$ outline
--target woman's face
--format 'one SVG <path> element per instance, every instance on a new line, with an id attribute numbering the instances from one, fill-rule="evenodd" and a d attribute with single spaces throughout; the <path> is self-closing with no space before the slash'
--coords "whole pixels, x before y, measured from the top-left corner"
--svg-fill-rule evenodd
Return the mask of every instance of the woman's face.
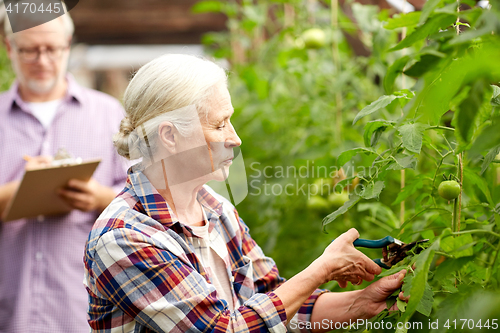
<path id="1" fill-rule="evenodd" d="M 230 121 L 231 116 L 234 112 L 230 96 L 225 84 L 221 83 L 215 87 L 213 96 L 210 97 L 208 103 L 208 116 L 200 118 L 204 136 L 211 155 L 212 175 L 216 180 L 221 181 L 225 180 L 229 173 L 229 167 L 232 163 L 234 157 L 233 148 L 241 145 L 242 143 Z"/>
<path id="2" fill-rule="evenodd" d="M 223 181 L 229 176 L 229 168 L 234 157 L 233 148 L 242 144 L 229 119 L 234 112 L 231 102 L 229 93 L 223 83 L 216 86 L 206 105 L 208 111 L 207 116 L 198 114 L 196 107 L 185 111 L 194 112 L 194 117 L 201 117 L 193 126 L 193 133 L 186 138 L 178 134 L 173 153 L 169 153 L 164 149 L 156 156 L 156 160 L 164 162 L 162 172 L 163 179 L 154 186 L 162 186 L 162 181 L 166 187 L 167 181 L 170 189 L 175 191 L 174 186 L 179 185 L 181 189 L 186 182 L 193 182 L 198 185 L 202 185 L 211 180 Z M 163 134 L 164 127 L 160 126 L 160 136 L 171 137 L 168 130 Z M 171 128 L 171 124 L 166 121 L 167 126 Z M 165 140 L 164 144 L 168 145 L 169 140 Z"/>

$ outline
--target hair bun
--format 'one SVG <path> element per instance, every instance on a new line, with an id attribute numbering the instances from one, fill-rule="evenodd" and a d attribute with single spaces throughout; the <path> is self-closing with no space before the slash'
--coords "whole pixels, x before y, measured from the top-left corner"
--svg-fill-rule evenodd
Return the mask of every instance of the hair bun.
<path id="1" fill-rule="evenodd" d="M 131 159 L 131 151 L 134 151 L 134 141 L 137 141 L 138 137 L 131 122 L 129 116 L 123 118 L 120 124 L 120 128 L 118 133 L 113 136 L 113 143 L 117 150 L 118 154 L 127 158 L 127 159 Z"/>

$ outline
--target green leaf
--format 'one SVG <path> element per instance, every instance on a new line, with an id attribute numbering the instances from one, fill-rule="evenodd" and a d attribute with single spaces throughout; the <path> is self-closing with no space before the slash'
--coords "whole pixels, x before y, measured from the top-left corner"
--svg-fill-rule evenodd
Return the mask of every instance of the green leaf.
<path id="1" fill-rule="evenodd" d="M 416 310 L 425 316 L 429 317 L 431 313 L 434 301 L 433 295 L 434 295 L 432 289 L 428 283 L 426 283 L 424 293 L 420 302 Z"/>
<path id="2" fill-rule="evenodd" d="M 372 134 L 372 136 L 370 142 L 370 146 L 375 146 L 378 142 L 382 134 L 385 130 L 388 127 L 378 127 Z"/>
<path id="3" fill-rule="evenodd" d="M 412 64 L 409 68 L 404 71 L 404 74 L 413 77 L 420 77 L 427 72 L 433 69 L 433 68 L 439 61 L 441 57 L 431 54 L 423 54 L 418 61 Z"/>
<path id="4" fill-rule="evenodd" d="M 363 199 L 369 199 L 378 198 L 381 192 L 384 188 L 385 186 L 385 182 L 383 181 L 376 181 L 375 183 L 371 183 L 367 185 L 361 195 Z"/>
<path id="5" fill-rule="evenodd" d="M 485 92 L 489 86 L 485 80 L 480 80 L 473 82 L 471 89 L 465 99 L 461 102 L 455 115 L 454 124 L 458 133 L 462 142 L 470 142 L 473 134 L 473 129 L 476 116 L 483 103 L 483 97 Z"/>
<path id="6" fill-rule="evenodd" d="M 401 126 L 398 130 L 402 138 L 403 147 L 412 152 L 419 153 L 421 149 L 422 145 L 422 141 L 423 133 L 428 126 L 424 124 L 420 123 L 412 123 Z"/>
<path id="7" fill-rule="evenodd" d="M 497 213 L 494 214 L 495 223 L 498 229 L 500 229 L 500 215 Z"/>
<path id="8" fill-rule="evenodd" d="M 353 157 L 359 153 L 364 152 L 373 153 L 371 154 L 376 154 L 374 150 L 370 148 L 359 147 L 349 150 L 345 151 L 340 154 L 337 159 L 337 165 L 341 167 L 346 163 L 352 159 L 352 157 Z"/>
<path id="9" fill-rule="evenodd" d="M 451 274 L 459 270 L 469 262 L 474 260 L 474 256 L 465 256 L 454 259 L 448 258 L 438 266 L 434 274 L 433 280 L 439 281 L 452 275 Z"/>
<path id="10" fill-rule="evenodd" d="M 434 16 L 429 19 L 425 24 L 420 26 L 415 29 L 413 33 L 408 36 L 391 49 L 389 51 L 394 51 L 402 49 L 408 47 L 432 34 L 437 32 L 441 29 L 447 28 L 449 26 L 454 23 L 456 19 L 456 15 L 445 14 L 443 13 Z"/>
<path id="11" fill-rule="evenodd" d="M 391 103 L 394 99 L 402 97 L 403 96 L 389 95 L 383 95 L 375 101 L 370 104 L 364 108 L 358 113 L 353 121 L 353 125 L 360 119 L 365 116 L 375 112 L 379 110 L 380 109 L 384 108 Z"/>
<path id="12" fill-rule="evenodd" d="M 495 85 L 491 85 L 491 86 L 493 90 L 492 98 L 490 102 L 492 106 L 497 107 L 499 107 L 500 105 L 500 87 L 499 87 Z"/>
<path id="13" fill-rule="evenodd" d="M 402 300 L 399 298 L 397 298 L 397 306 L 398 308 L 401 312 L 405 312 L 406 308 L 406 302 Z"/>
<path id="14" fill-rule="evenodd" d="M 472 146 L 468 152 L 471 158 L 480 154 L 484 151 L 492 148 L 498 145 L 498 142 L 500 142 L 500 118 L 494 120 L 493 124 L 483 129 L 474 142 Z"/>
<path id="15" fill-rule="evenodd" d="M 480 175 L 482 175 L 486 170 L 491 163 L 500 152 L 500 145 L 497 146 L 489 150 L 484 159 L 482 164 L 481 169 Z"/>
<path id="16" fill-rule="evenodd" d="M 411 169 L 415 169 L 417 164 L 417 160 L 415 156 L 413 155 L 406 155 L 401 154 L 394 156 L 394 158 L 396 163 L 390 165 L 387 169 L 390 170 L 400 170 L 409 168 Z"/>
<path id="17" fill-rule="evenodd" d="M 482 192 L 485 196 L 489 204 L 493 206 L 494 205 L 492 197 L 489 189 L 488 184 L 484 178 L 479 176 L 478 174 L 467 167 L 465 167 L 464 170 L 464 175 L 465 181 L 469 182 L 476 185 Z"/>
<path id="18" fill-rule="evenodd" d="M 406 266 L 402 265 L 400 266 L 395 265 L 390 268 L 390 269 L 383 271 L 380 275 L 379 273 L 378 277 L 383 277 L 392 275 L 404 269 L 406 269 Z M 397 296 L 399 294 L 399 290 L 397 290 L 397 294 L 393 296 Z M 396 292 L 395 290 L 394 295 Z"/>
<path id="19" fill-rule="evenodd" d="M 375 146 L 382 133 L 384 131 L 390 126 L 392 126 L 394 122 L 385 120 L 377 120 L 368 122 L 365 126 L 365 129 L 363 137 L 365 145 L 366 147 Z"/>
<path id="20" fill-rule="evenodd" d="M 344 203 L 344 205 L 324 218 L 322 223 L 324 231 L 326 225 L 332 222 L 339 216 L 345 213 L 346 212 L 356 204 L 356 203 L 362 198 L 354 194 L 352 194 L 347 202 Z"/>
<path id="21" fill-rule="evenodd" d="M 427 1 L 426 1 L 422 9 L 421 16 L 420 14 L 419 24 L 423 24 L 427 19 L 431 13 L 437 6 L 439 4 L 443 1 L 441 0 L 429 0 Z"/>
<path id="22" fill-rule="evenodd" d="M 458 312 L 462 309 L 467 305 L 467 300 L 473 291 L 476 290 L 473 286 L 471 286 L 464 284 L 458 285 L 459 291 L 447 297 L 439 304 L 437 313 L 437 319 L 439 323 L 443 323 L 449 320 L 449 322 L 456 318 Z M 442 326 L 437 330 L 433 330 L 433 332 L 439 333 L 443 331 Z"/>
<path id="23" fill-rule="evenodd" d="M 429 269 L 433 259 L 435 251 L 439 250 L 440 245 L 440 238 L 436 238 L 433 244 L 428 248 L 419 254 L 415 264 L 416 270 L 415 268 L 414 274 L 409 291 L 405 296 L 411 295 L 404 314 L 401 320 L 408 320 L 412 316 L 419 306 L 419 305 L 423 298 L 426 303 L 424 296 L 427 285 Z"/>
<path id="24" fill-rule="evenodd" d="M 481 48 L 475 49 L 474 52 L 468 52 L 465 56 L 457 58 L 447 58 L 439 65 L 440 71 L 432 71 L 424 76 L 425 83 L 421 83 L 425 86 L 416 96 L 415 101 L 408 112 L 417 116 L 423 116 L 419 121 L 437 125 L 442 117 L 450 108 L 450 102 L 461 89 L 465 85 L 479 80 L 484 78 L 491 82 L 500 81 L 500 67 L 495 59 L 500 58 L 500 48 L 498 43 L 484 43 Z M 486 149 L 496 146 L 495 143 Z"/>
<path id="25" fill-rule="evenodd" d="M 402 73 L 405 66 L 409 60 L 411 58 L 408 56 L 403 56 L 395 61 L 387 70 L 386 74 L 383 81 L 384 88 L 386 93 L 392 93 L 394 90 L 394 84 L 397 77 L 400 73 Z"/>
<path id="26" fill-rule="evenodd" d="M 471 234 L 465 234 L 457 237 L 446 237 L 441 240 L 441 246 L 442 250 L 453 255 L 456 258 L 472 256 L 474 253 L 471 247 L 464 249 L 460 249 L 466 245 L 473 243 L 473 240 Z"/>
<path id="27" fill-rule="evenodd" d="M 423 175 L 417 175 L 411 182 L 406 184 L 404 188 L 399 192 L 397 197 L 395 201 L 394 201 L 392 205 L 397 205 L 399 204 L 415 193 L 423 187 Z"/>
<path id="28" fill-rule="evenodd" d="M 413 26 L 418 24 L 421 16 L 421 13 L 418 11 L 413 11 L 415 12 L 411 12 L 403 14 L 397 14 L 392 17 L 393 18 L 388 19 L 387 24 L 384 25 L 384 28 L 390 30 L 400 28 Z"/>

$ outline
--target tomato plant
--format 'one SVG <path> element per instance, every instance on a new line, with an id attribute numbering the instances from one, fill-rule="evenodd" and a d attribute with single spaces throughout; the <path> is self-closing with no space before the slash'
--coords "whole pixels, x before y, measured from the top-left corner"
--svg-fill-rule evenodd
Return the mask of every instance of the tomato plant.
<path id="1" fill-rule="evenodd" d="M 240 135 L 249 179 L 249 195 L 237 208 L 258 242 L 276 261 L 283 276 L 291 276 L 316 257 L 333 238 L 350 227 L 356 227 L 363 238 L 379 239 L 389 234 L 407 243 L 429 238 L 425 250 L 383 273 L 389 274 L 405 268 L 409 271 L 405 281 L 404 292 L 412 295 L 408 304 L 398 304 L 400 311 L 393 313 L 382 312 L 374 321 L 390 320 L 401 323 L 423 323 L 422 331 L 475 331 L 487 321 L 490 330 L 494 318 L 500 318 L 500 275 L 498 254 L 500 250 L 500 172 L 498 167 L 500 147 L 500 68 L 497 63 L 500 56 L 500 1 L 490 1 L 491 8 L 479 8 L 474 1 L 429 0 L 421 11 L 401 14 L 352 2 L 349 16 L 341 10 L 336 1 L 308 1 L 312 6 L 305 6 L 303 1 L 202 1 L 194 10 L 220 10 L 228 16 L 228 33 L 209 33 L 204 40 L 215 56 L 229 59 L 231 66 L 229 83 L 235 109 L 234 123 Z M 323 214 L 307 204 L 310 193 L 299 192 L 304 185 L 316 185 L 327 178 L 327 185 L 341 167 L 345 172 L 345 179 L 339 179 L 337 188 L 349 188 L 349 199 L 318 223 Z M 318 49 L 297 48 L 296 41 L 310 28 L 319 28 L 325 32 L 325 46 Z M 447 201 L 438 196 L 441 174 L 453 175 L 459 185 L 458 197 Z M 307 176 L 284 175 L 278 167 L 308 170 Z M 472 328 L 454 324 L 461 319 L 474 321 Z M 349 43 L 354 35 L 361 44 L 364 52 Z M 282 188 L 289 185 L 295 193 L 264 190 Z M 367 250 L 368 256 L 381 257 L 379 252 Z M 336 282 L 324 286 L 339 292 Z M 322 226 L 329 234 L 321 233 Z"/>
<path id="2" fill-rule="evenodd" d="M 493 299 L 498 296 L 500 277 L 498 254 L 500 250 L 500 193 L 497 167 L 491 165 L 500 150 L 500 137 L 496 131 L 500 130 L 500 115 L 497 101 L 499 93 L 500 70 L 493 60 L 500 56 L 499 31 L 492 26 L 500 22 L 499 3 L 493 1 L 491 9 L 472 8 L 459 10 L 457 1 L 428 1 L 421 12 L 403 14 L 389 19 L 386 28 L 403 28 L 409 31 L 408 35 L 393 47 L 392 51 L 404 50 L 388 69 L 384 79 L 385 94 L 359 112 L 354 119 L 353 125 L 364 121 L 364 147 L 358 147 L 342 152 L 336 161 L 340 167 L 354 161 L 369 163 L 376 171 L 357 174 L 364 182 L 365 190 L 358 195 L 352 194 L 348 202 L 323 220 L 325 226 L 364 200 L 382 197 L 387 187 L 402 186 L 392 205 L 402 204 L 400 211 L 400 223 L 391 233 L 406 242 L 428 237 L 432 242 L 428 248 L 410 261 L 416 268 L 403 265 L 392 268 L 391 273 L 405 267 L 411 272 L 406 279 L 405 294 L 411 295 L 409 304 L 399 306 L 400 313 L 391 315 L 401 322 L 418 321 L 423 316 L 431 317 L 428 321 L 473 320 L 472 328 L 453 326 L 439 326 L 435 331 L 451 331 L 478 330 L 476 323 L 498 317 L 498 299 L 483 307 L 484 312 L 474 312 L 478 297 Z M 437 183 L 438 174 L 444 171 L 453 173 L 455 179 Z M 396 80 L 415 79 L 415 84 L 405 87 Z M 436 200 L 437 194 L 448 200 L 453 200 L 453 205 Z M 387 313 L 379 315 L 381 321 Z M 356 158 L 361 153 L 367 155 Z"/>

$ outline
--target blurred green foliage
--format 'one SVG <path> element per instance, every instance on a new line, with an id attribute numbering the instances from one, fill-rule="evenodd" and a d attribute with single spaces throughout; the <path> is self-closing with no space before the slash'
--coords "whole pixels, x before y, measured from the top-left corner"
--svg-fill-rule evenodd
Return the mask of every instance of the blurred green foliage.
<path id="1" fill-rule="evenodd" d="M 242 151 L 245 162 L 249 184 L 249 196 L 236 207 L 250 228 L 252 235 L 268 255 L 275 259 L 282 275 L 291 277 L 318 257 L 331 240 L 352 227 L 356 227 L 364 238 L 381 238 L 393 229 L 385 225 L 383 219 L 387 214 L 394 215 L 386 205 L 376 202 L 371 206 L 350 212 L 328 228 L 328 235 L 322 232 L 321 220 L 330 211 L 307 206 L 308 200 L 318 189 L 318 180 L 324 180 L 323 196 L 325 200 L 333 191 L 331 178 L 337 170 L 336 157 L 343 151 L 356 146 L 362 138 L 362 133 L 351 125 L 356 113 L 383 93 L 382 81 L 384 73 L 396 56 L 386 51 L 397 42 L 398 32 L 383 29 L 383 22 L 390 14 L 386 11 L 379 12 L 378 7 L 353 4 L 352 9 L 359 26 L 342 13 L 338 12 L 340 29 L 331 28 L 331 8 L 320 2 L 308 10 L 302 2 L 254 1 L 232 2 L 203 1 L 194 7 L 195 12 L 222 10 L 228 17 L 228 33 L 209 33 L 203 38 L 215 57 L 226 57 L 233 63 L 229 75 L 229 86 L 235 111 L 232 121 L 242 140 Z M 325 31 L 327 45 L 319 49 L 305 49 L 301 37 L 303 31 L 317 26 Z M 369 56 L 355 56 L 347 39 L 351 35 L 361 38 L 363 48 L 369 51 Z M 346 171 L 349 177 L 357 170 L 353 166 Z M 372 251 L 372 256 L 380 256 L 379 251 Z M 333 60 L 337 51 L 339 60 Z"/>
<path id="2" fill-rule="evenodd" d="M 0 39 L 0 92 L 9 89 L 13 81 L 15 76 L 11 66 L 10 62 L 5 45 Z"/>
<path id="3" fill-rule="evenodd" d="M 337 1 L 201 1 L 192 10 L 196 12 L 217 11 L 228 16 L 228 32 L 207 34 L 203 39 L 214 56 L 230 59 L 229 86 L 235 109 L 233 122 L 243 142 L 242 148 L 249 184 L 249 196 L 236 208 L 251 229 L 251 233 L 267 254 L 275 259 L 282 274 L 289 278 L 312 262 L 334 238 L 351 227 L 358 228 L 362 238 L 377 239 L 389 234 L 406 242 L 429 238 L 428 248 L 383 274 L 390 274 L 407 267 L 406 292 L 412 295 L 407 305 L 400 304 L 401 311 L 390 314 L 385 312 L 373 320 L 424 322 L 423 332 L 431 331 L 427 321 L 440 321 L 439 331 L 480 331 L 493 328 L 491 319 L 498 318 L 500 278 L 499 260 L 500 244 L 500 96 L 500 66 L 500 1 L 492 0 L 488 9 L 476 7 L 476 1 L 435 0 L 426 2 L 422 11 L 396 15 L 376 7 L 350 3 L 353 21 L 336 9 Z M 354 180 L 360 180 L 361 191 L 350 190 L 350 199 L 340 209 L 329 205 L 327 198 L 333 184 L 340 189 Z M 462 184 L 462 195 L 451 203 L 438 196 L 437 188 L 444 176 L 456 179 Z M 318 49 L 305 49 L 301 34 L 311 28 L 324 29 L 327 45 Z M 365 50 L 356 55 L 348 41 L 358 40 Z M 311 192 L 320 187 L 329 189 L 329 193 L 316 194 L 310 199 Z M 474 320 L 473 328 L 462 326 L 460 319 Z M 363 251 L 373 258 L 382 256 L 380 251 Z M 444 327 L 446 320 L 458 320 L 460 325 Z M 476 326 L 480 318 L 483 324 L 489 319 L 488 328 Z M 325 287 L 340 291 L 333 281 Z M 341 166 L 346 173 L 340 177 L 336 172 Z"/>

